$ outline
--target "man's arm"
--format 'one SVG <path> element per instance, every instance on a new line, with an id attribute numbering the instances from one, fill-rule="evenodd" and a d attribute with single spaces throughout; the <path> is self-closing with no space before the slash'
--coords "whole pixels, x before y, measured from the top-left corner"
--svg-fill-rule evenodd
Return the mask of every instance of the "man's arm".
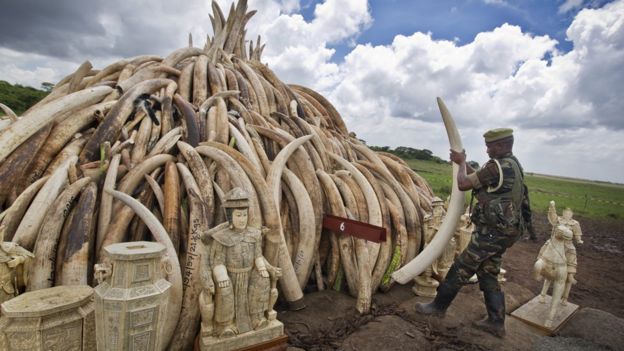
<path id="1" fill-rule="evenodd" d="M 473 168 L 466 164 L 466 156 L 464 151 L 460 152 L 457 152 L 451 149 L 450 157 L 451 161 L 457 163 L 459 166 L 459 170 L 457 176 L 458 188 L 463 191 L 469 190 L 473 189 L 473 185 L 467 176 L 470 172 L 471 173 L 475 172 Z"/>

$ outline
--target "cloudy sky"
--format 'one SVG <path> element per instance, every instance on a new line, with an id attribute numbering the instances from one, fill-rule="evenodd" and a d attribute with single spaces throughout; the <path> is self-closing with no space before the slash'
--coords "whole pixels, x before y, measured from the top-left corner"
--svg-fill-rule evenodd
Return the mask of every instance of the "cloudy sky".
<path id="1" fill-rule="evenodd" d="M 487 158 L 481 135 L 488 128 L 510 126 L 516 130 L 516 152 L 526 171 L 624 183 L 624 0 L 435 0 L 249 0 L 250 8 L 259 10 L 247 27 L 251 39 L 260 34 L 267 45 L 263 58 L 284 82 L 303 84 L 321 92 L 336 106 L 350 129 L 370 145 L 425 148 L 444 158 L 448 156 L 448 146 L 435 101 L 436 96 L 442 96 L 458 124 L 469 159 L 483 163 Z M 210 2 L 205 0 L 169 1 L 114 0 L 100 1 L 64 0 L 4 0 L 0 17 L 0 80 L 38 87 L 43 81 L 56 82 L 88 58 L 97 69 L 124 57 L 146 54 L 165 55 L 187 44 L 188 33 L 192 33 L 196 46 L 203 46 L 204 39 L 210 32 Z M 222 8 L 228 8 L 233 0 L 219 0 Z"/>

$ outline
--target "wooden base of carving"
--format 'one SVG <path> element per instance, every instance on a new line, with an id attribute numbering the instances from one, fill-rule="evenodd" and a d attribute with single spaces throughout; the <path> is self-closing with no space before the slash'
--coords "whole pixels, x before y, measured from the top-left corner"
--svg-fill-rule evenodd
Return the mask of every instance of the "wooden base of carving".
<path id="1" fill-rule="evenodd" d="M 421 276 L 417 276 L 414 280 L 414 285 L 412 290 L 417 296 L 430 297 L 435 297 L 437 294 L 437 287 L 439 286 L 439 282 L 431 277 Z"/>
<path id="2" fill-rule="evenodd" d="M 287 349 L 288 336 L 286 335 L 281 336 L 263 343 L 248 347 L 238 350 L 239 351 L 283 351 Z"/>
<path id="3" fill-rule="evenodd" d="M 580 306 L 569 302 L 565 305 L 559 305 L 551 327 L 546 327 L 544 324 L 550 310 L 551 296 L 546 296 L 544 304 L 539 302 L 540 296 L 538 295 L 528 302 L 511 313 L 512 316 L 517 318 L 530 325 L 536 327 L 546 335 L 554 335 L 578 310 Z"/>
<path id="4" fill-rule="evenodd" d="M 200 351 L 230 351 L 235 350 L 240 351 L 263 350 L 267 351 L 269 350 L 274 351 L 286 349 L 280 345 L 285 345 L 287 338 L 285 339 L 283 324 L 279 320 L 274 320 L 266 327 L 257 331 L 253 331 L 226 338 L 219 338 L 210 336 L 200 338 Z"/>

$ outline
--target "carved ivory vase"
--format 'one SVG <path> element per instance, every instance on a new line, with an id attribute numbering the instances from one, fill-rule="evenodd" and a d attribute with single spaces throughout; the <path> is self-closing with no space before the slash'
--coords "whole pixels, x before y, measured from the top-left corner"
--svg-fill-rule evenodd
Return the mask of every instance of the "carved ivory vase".
<path id="1" fill-rule="evenodd" d="M 95 289 L 95 294 L 97 329 L 97 350 L 161 350 L 163 345 L 169 340 L 163 340 L 162 331 L 166 314 L 171 284 L 164 278 L 167 261 L 163 259 L 165 248 L 162 244 L 151 242 L 128 242 L 110 245 L 104 248 L 106 263 L 96 265 L 96 278 L 100 279 L 100 283 Z"/>
<path id="2" fill-rule="evenodd" d="M 2 304 L 2 318 L 0 318 L 0 350 L 13 351 L 63 350 L 80 351 L 95 350 L 95 328 L 93 290 L 90 286 L 59 286 L 25 293 Z"/>

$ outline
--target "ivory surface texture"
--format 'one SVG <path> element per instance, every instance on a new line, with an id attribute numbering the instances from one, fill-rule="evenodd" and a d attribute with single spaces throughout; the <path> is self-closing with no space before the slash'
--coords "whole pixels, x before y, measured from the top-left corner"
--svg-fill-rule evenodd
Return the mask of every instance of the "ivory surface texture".
<path id="1" fill-rule="evenodd" d="M 104 248 L 104 263 L 96 265 L 96 275 L 101 282 L 95 289 L 95 296 L 97 336 L 97 350 L 162 350 L 168 341 L 163 339 L 162 329 L 168 306 L 169 292 L 171 285 L 164 277 L 167 261 L 163 259 L 165 249 L 164 245 L 153 242 L 128 242 L 110 245 Z"/>
<path id="2" fill-rule="evenodd" d="M 25 293 L 2 304 L 2 316 L 0 320 L 0 350 L 12 351 L 25 350 L 39 351 L 50 350 L 78 350 L 89 351 L 96 350 L 95 339 L 95 324 L 93 290 L 90 286 L 59 286 Z"/>

